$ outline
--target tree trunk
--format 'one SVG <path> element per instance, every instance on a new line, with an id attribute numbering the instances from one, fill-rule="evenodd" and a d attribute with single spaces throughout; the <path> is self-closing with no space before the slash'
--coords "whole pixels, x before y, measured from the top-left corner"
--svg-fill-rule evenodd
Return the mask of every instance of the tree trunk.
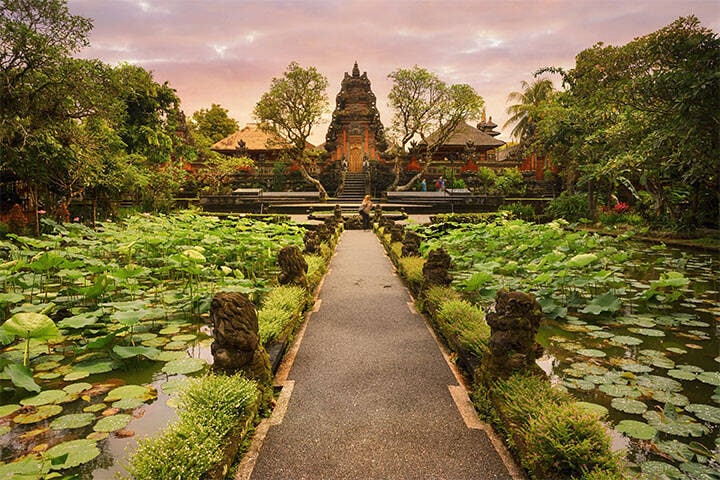
<path id="1" fill-rule="evenodd" d="M 387 187 L 387 191 L 396 191 L 399 184 L 400 176 L 402 157 L 396 155 L 394 162 L 394 179 L 391 185 Z"/>
<path id="2" fill-rule="evenodd" d="M 33 206 L 34 213 L 35 229 L 35 236 L 39 236 L 40 232 L 39 223 L 39 217 L 37 195 L 37 189 L 33 185 L 29 184 L 28 185 L 30 197 L 30 200 Z"/>
<path id="3" fill-rule="evenodd" d="M 320 201 L 323 202 L 327 201 L 328 194 L 321 182 L 317 179 L 311 176 L 304 165 L 300 163 L 300 171 L 303 177 L 307 181 L 315 186 L 320 194 Z"/>
<path id="4" fill-rule="evenodd" d="M 408 191 L 414 184 L 417 181 L 421 178 L 427 175 L 427 172 L 432 162 L 432 154 L 425 154 L 426 159 L 422 168 L 420 172 L 415 175 L 404 185 L 396 187 L 396 191 Z"/>

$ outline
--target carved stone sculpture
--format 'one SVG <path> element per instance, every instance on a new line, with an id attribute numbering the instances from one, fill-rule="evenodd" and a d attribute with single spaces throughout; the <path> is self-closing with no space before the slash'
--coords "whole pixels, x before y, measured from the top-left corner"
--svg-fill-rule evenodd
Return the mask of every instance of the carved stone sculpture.
<path id="1" fill-rule="evenodd" d="M 405 232 L 405 236 L 403 240 L 402 255 L 406 257 L 411 256 L 420 256 L 419 248 L 422 240 L 420 236 L 416 232 L 412 230 L 408 230 Z"/>
<path id="2" fill-rule="evenodd" d="M 427 260 L 423 266 L 423 291 L 433 285 L 448 286 L 452 281 L 452 277 L 449 272 L 451 264 L 451 258 L 444 249 L 440 248 L 429 252 Z"/>
<path id="3" fill-rule="evenodd" d="M 503 288 L 497 293 L 494 311 L 489 313 L 486 320 L 491 329 L 491 336 L 488 344 L 489 353 L 483 360 L 483 367 L 487 379 L 505 378 L 520 370 L 525 370 L 537 372 L 539 368 L 534 361 L 543 354 L 543 348 L 536 342 L 535 338 L 542 319 L 542 307 L 536 300 L 534 295 L 515 291 L 511 292 Z"/>
<path id="4" fill-rule="evenodd" d="M 400 224 L 395 224 L 390 228 L 391 240 L 393 242 L 400 242 L 403 240 L 404 234 L 404 226 Z"/>
<path id="5" fill-rule="evenodd" d="M 289 245 L 281 249 L 278 254 L 278 264 L 281 270 L 278 276 L 278 281 L 280 285 L 297 285 L 307 289 L 307 280 L 306 276 L 308 269 L 308 265 L 299 248 L 294 245 Z"/>
<path id="6" fill-rule="evenodd" d="M 263 385 L 270 385 L 272 376 L 269 358 L 264 348 L 260 343 L 258 333 L 258 321 L 255 306 L 244 294 L 237 292 L 221 292 L 215 295 L 211 303 L 210 317 L 213 327 L 214 340 L 210 348 L 214 359 L 214 367 L 231 374 L 241 372 L 249 378 L 256 380 Z"/>

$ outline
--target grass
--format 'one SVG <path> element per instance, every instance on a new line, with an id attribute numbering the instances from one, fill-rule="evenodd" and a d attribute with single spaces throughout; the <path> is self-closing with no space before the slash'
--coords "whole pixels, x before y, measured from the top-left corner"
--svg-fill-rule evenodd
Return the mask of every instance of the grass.
<path id="1" fill-rule="evenodd" d="M 435 317 L 440 331 L 446 339 L 455 339 L 459 347 L 471 353 L 481 360 L 487 349 L 487 344 L 490 334 L 490 328 L 487 324 L 482 309 L 464 300 L 453 299 L 443 302 Z"/>

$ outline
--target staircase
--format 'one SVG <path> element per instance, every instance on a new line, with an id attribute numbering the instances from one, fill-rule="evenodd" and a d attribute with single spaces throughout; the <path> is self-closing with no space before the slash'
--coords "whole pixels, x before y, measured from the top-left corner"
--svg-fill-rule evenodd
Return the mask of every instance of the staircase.
<path id="1" fill-rule="evenodd" d="M 364 173 L 355 173 L 347 172 L 346 175 L 342 193 L 337 199 L 339 203 L 360 203 L 365 195 L 366 194 L 365 187 L 365 180 Z"/>

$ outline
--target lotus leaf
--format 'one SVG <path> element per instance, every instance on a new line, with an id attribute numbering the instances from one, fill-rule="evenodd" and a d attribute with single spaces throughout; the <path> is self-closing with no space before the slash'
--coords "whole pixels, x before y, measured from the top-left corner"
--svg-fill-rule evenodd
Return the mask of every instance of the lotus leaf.
<path id="1" fill-rule="evenodd" d="M 96 324 L 103 312 L 101 310 L 97 311 L 84 313 L 66 318 L 58 322 L 58 326 L 62 328 L 68 328 L 79 329 L 88 327 L 88 326 Z"/>
<path id="2" fill-rule="evenodd" d="M 595 415 L 599 418 L 602 418 L 608 415 L 608 409 L 601 405 L 593 403 L 578 401 L 572 403 L 577 406 L 581 410 Z"/>
<path id="3" fill-rule="evenodd" d="M 598 330 L 600 331 L 593 331 L 588 333 L 589 336 L 596 338 L 604 338 L 602 339 L 614 337 L 615 335 L 609 332 L 602 330 Z"/>
<path id="4" fill-rule="evenodd" d="M 201 370 L 207 366 L 207 363 L 202 358 L 185 358 L 180 360 L 174 360 L 167 363 L 162 369 L 162 371 L 169 375 L 178 374 L 187 374 L 196 372 Z"/>
<path id="5" fill-rule="evenodd" d="M 132 419 L 132 416 L 128 414 L 115 414 L 117 415 L 112 415 L 102 418 L 94 425 L 93 430 L 97 432 L 111 432 L 119 430 L 125 428 Z"/>
<path id="6" fill-rule="evenodd" d="M 113 347 L 113 352 L 123 359 L 131 358 L 139 356 L 143 356 L 149 359 L 153 359 L 157 357 L 160 352 L 157 348 L 144 346 L 123 346 L 117 345 Z"/>
<path id="7" fill-rule="evenodd" d="M 620 335 L 616 335 L 609 340 L 611 343 L 619 345 L 626 345 L 630 346 L 639 345 L 644 341 L 636 337 Z"/>
<path id="8" fill-rule="evenodd" d="M 598 315 L 604 312 L 617 312 L 622 307 L 622 303 L 620 299 L 614 295 L 609 293 L 605 293 L 594 298 L 580 311 L 583 313 L 588 313 Z"/>
<path id="9" fill-rule="evenodd" d="M 670 480 L 685 480 L 685 477 L 679 469 L 667 463 L 658 461 L 646 461 L 641 463 L 641 469 L 643 473 L 651 478 L 665 479 Z"/>
<path id="10" fill-rule="evenodd" d="M 694 373 L 701 373 L 705 370 L 704 369 L 700 367 L 695 365 L 685 364 L 681 364 L 676 366 L 677 369 L 679 369 Z"/>
<path id="11" fill-rule="evenodd" d="M 54 369 L 60 366 L 60 365 L 61 364 L 56 361 L 52 360 L 50 361 L 46 361 L 36 364 L 33 365 L 33 370 L 37 372 L 40 372 Z"/>
<path id="12" fill-rule="evenodd" d="M 73 372 L 66 374 L 63 378 L 64 381 L 73 381 L 81 379 L 86 378 L 90 375 L 90 372 L 86 371 L 78 370 L 73 371 Z"/>
<path id="13" fill-rule="evenodd" d="M 171 338 L 172 341 L 181 342 L 188 342 L 197 339 L 197 335 L 193 334 L 183 334 L 181 335 L 177 335 Z"/>
<path id="14" fill-rule="evenodd" d="M 598 387 L 600 391 L 601 391 L 613 397 L 621 397 L 636 398 L 641 396 L 641 392 L 636 388 L 631 386 L 625 385 L 603 384 Z"/>
<path id="15" fill-rule="evenodd" d="M 649 424 L 655 427 L 660 431 L 674 435 L 683 436 L 690 436 L 697 437 L 705 435 L 709 432 L 708 428 L 697 422 L 691 417 L 684 415 L 678 415 L 672 416 L 667 414 L 667 407 L 664 412 L 652 411 L 646 411 L 642 416 L 647 420 Z"/>
<path id="16" fill-rule="evenodd" d="M 180 360 L 186 358 L 187 358 L 187 353 L 183 351 L 162 351 L 155 359 L 155 360 L 164 362 L 168 362 L 176 360 Z"/>
<path id="17" fill-rule="evenodd" d="M 660 390 L 658 391 L 652 391 L 651 395 L 653 399 L 660 403 L 671 403 L 678 406 L 684 406 L 690 404 L 688 397 L 679 393 Z"/>
<path id="18" fill-rule="evenodd" d="M 696 373 L 681 369 L 674 369 L 667 372 L 668 376 L 678 379 L 683 380 L 694 380 L 696 377 Z"/>
<path id="19" fill-rule="evenodd" d="M 121 366 L 121 364 L 111 359 L 101 358 L 91 360 L 82 362 L 75 365 L 75 370 L 86 371 L 92 374 L 107 373 Z"/>
<path id="20" fill-rule="evenodd" d="M 206 257 L 199 251 L 199 248 L 191 248 L 193 249 L 188 249 L 183 252 L 183 256 L 192 261 L 196 263 L 202 263 L 206 261 Z"/>
<path id="21" fill-rule="evenodd" d="M 95 413 L 106 409 L 107 405 L 104 403 L 96 403 L 83 408 L 83 412 Z"/>
<path id="22" fill-rule="evenodd" d="M 657 442 L 654 444 L 660 451 L 668 455 L 678 462 L 686 462 L 692 460 L 695 454 L 686 443 L 683 443 L 676 440 L 669 441 Z"/>
<path id="23" fill-rule="evenodd" d="M 95 415 L 91 413 L 79 413 L 75 414 L 69 414 L 57 418 L 50 423 L 50 427 L 54 430 L 68 429 L 81 428 L 91 424 L 95 419 Z"/>
<path id="24" fill-rule="evenodd" d="M 638 328 L 632 327 L 627 329 L 631 332 L 641 335 L 653 337 L 664 337 L 665 333 L 661 330 L 649 328 Z"/>
<path id="25" fill-rule="evenodd" d="M 142 345 L 149 347 L 155 347 L 153 348 L 162 347 L 168 343 L 170 343 L 168 339 L 164 337 L 157 337 L 155 338 L 149 339 L 142 342 Z"/>
<path id="26" fill-rule="evenodd" d="M 4 305 L 18 303 L 24 300 L 25 296 L 21 294 L 17 293 L 0 293 L 0 304 Z"/>
<path id="27" fill-rule="evenodd" d="M 61 374 L 56 372 L 44 372 L 36 375 L 36 378 L 43 380 L 53 380 L 59 378 L 60 378 Z"/>
<path id="28" fill-rule="evenodd" d="M 692 404 L 685 407 L 685 411 L 695 414 L 696 417 L 702 420 L 716 424 L 720 424 L 720 408 L 709 405 L 699 404 Z"/>
<path id="29" fill-rule="evenodd" d="M 21 312 L 15 314 L 4 323 L 1 328 L 8 334 L 18 336 L 22 338 L 47 339 L 58 337 L 60 333 L 55 324 L 50 317 L 41 313 L 27 312 Z"/>
<path id="30" fill-rule="evenodd" d="M 682 384 L 675 380 L 669 378 L 656 375 L 644 375 L 638 378 L 638 384 L 645 387 L 649 388 L 650 390 L 657 391 L 661 390 L 671 392 L 678 392 L 682 391 Z"/>
<path id="31" fill-rule="evenodd" d="M 112 389 L 106 396 L 104 400 L 106 402 L 114 402 L 123 399 L 128 399 L 133 398 L 147 400 L 154 398 L 158 395 L 154 389 L 155 388 L 139 385 L 125 385 Z"/>
<path id="32" fill-rule="evenodd" d="M 61 389 L 69 394 L 78 394 L 93 387 L 91 384 L 86 382 L 79 382 L 77 383 L 69 384 Z"/>
<path id="33" fill-rule="evenodd" d="M 140 310 L 121 311 L 123 310 L 114 312 L 111 316 L 111 319 L 123 325 L 128 325 L 128 326 L 136 324 L 142 319 L 144 311 Z"/>
<path id="34" fill-rule="evenodd" d="M 615 426 L 615 430 L 636 439 L 645 440 L 650 440 L 654 438 L 657 433 L 657 429 L 652 426 L 645 423 L 633 420 L 622 420 Z"/>
<path id="35" fill-rule="evenodd" d="M 652 359 L 651 364 L 659 368 L 669 369 L 673 369 L 675 367 L 675 363 L 673 360 L 663 357 L 656 357 Z"/>
<path id="36" fill-rule="evenodd" d="M 60 464 L 53 463 L 51 467 L 54 470 L 61 470 L 78 466 L 91 461 L 101 453 L 95 441 L 87 439 L 80 439 L 62 443 L 51 448 L 46 451 L 43 456 L 50 459 L 59 458 L 67 455 L 64 462 Z"/>
<path id="37" fill-rule="evenodd" d="M 140 333 L 136 334 L 131 337 L 130 341 L 134 343 L 141 343 L 145 341 L 151 340 L 157 337 L 158 335 L 154 333 L 151 333 L 147 332 L 145 333 Z"/>
<path id="38" fill-rule="evenodd" d="M 109 437 L 109 432 L 90 432 L 85 438 L 90 440 L 99 441 L 103 440 Z"/>
<path id="39" fill-rule="evenodd" d="M 566 266 L 572 268 L 581 268 L 586 266 L 598 260 L 599 258 L 596 254 L 590 253 L 584 254 L 578 254 L 571 258 L 566 262 Z"/>
<path id="40" fill-rule="evenodd" d="M 30 424 L 45 420 L 58 414 L 63 411 L 63 407 L 59 405 L 42 405 L 35 410 L 34 412 L 17 414 L 13 419 L 13 422 L 19 424 Z"/>
<path id="41" fill-rule="evenodd" d="M 34 381 L 31 370 L 27 367 L 19 363 L 10 363 L 4 367 L 3 374 L 7 376 L 15 386 L 34 392 L 39 392 L 42 388 Z"/>
<path id="42" fill-rule="evenodd" d="M 581 390 L 590 391 L 595 389 L 595 384 L 591 382 L 581 379 L 572 378 L 564 380 L 562 384 L 569 388 L 573 389 L 577 389 Z"/>
<path id="43" fill-rule="evenodd" d="M 689 475 L 694 480 L 720 480 L 720 471 L 716 468 L 693 462 L 687 462 L 680 465 L 681 470 Z"/>
<path id="44" fill-rule="evenodd" d="M 21 408 L 21 406 L 17 404 L 7 404 L 5 405 L 0 405 L 0 418 L 13 414 Z"/>
<path id="45" fill-rule="evenodd" d="M 180 332 L 180 327 L 174 325 L 172 326 L 168 326 L 160 330 L 158 333 L 162 335 L 172 335 L 176 334 Z"/>
<path id="46" fill-rule="evenodd" d="M 188 348 L 188 346 L 186 342 L 171 341 L 171 342 L 167 343 L 163 348 L 164 350 L 177 351 L 184 350 Z"/>
<path id="47" fill-rule="evenodd" d="M 606 353 L 600 350 L 594 349 L 586 349 L 582 348 L 578 350 L 577 349 L 577 353 L 584 356 L 596 358 L 601 358 L 606 357 Z"/>
<path id="48" fill-rule="evenodd" d="M 647 410 L 647 406 L 642 402 L 635 400 L 627 398 L 613 398 L 611 402 L 611 406 L 615 409 L 626 413 L 635 414 L 642 414 Z"/>
<path id="49" fill-rule="evenodd" d="M 4 464 L 0 464 L 0 478 L 4 479 L 33 480 L 42 480 L 47 472 L 49 467 L 41 460 L 32 455 L 28 455 L 20 460 Z"/>
<path id="50" fill-rule="evenodd" d="M 23 399 L 19 402 L 23 405 L 28 406 L 38 406 L 59 403 L 68 397 L 68 392 L 61 390 L 45 390 L 34 396 Z"/>
<path id="51" fill-rule="evenodd" d="M 708 384 L 716 386 L 720 386 L 720 372 L 705 372 L 698 374 L 696 378 L 701 381 Z"/>

